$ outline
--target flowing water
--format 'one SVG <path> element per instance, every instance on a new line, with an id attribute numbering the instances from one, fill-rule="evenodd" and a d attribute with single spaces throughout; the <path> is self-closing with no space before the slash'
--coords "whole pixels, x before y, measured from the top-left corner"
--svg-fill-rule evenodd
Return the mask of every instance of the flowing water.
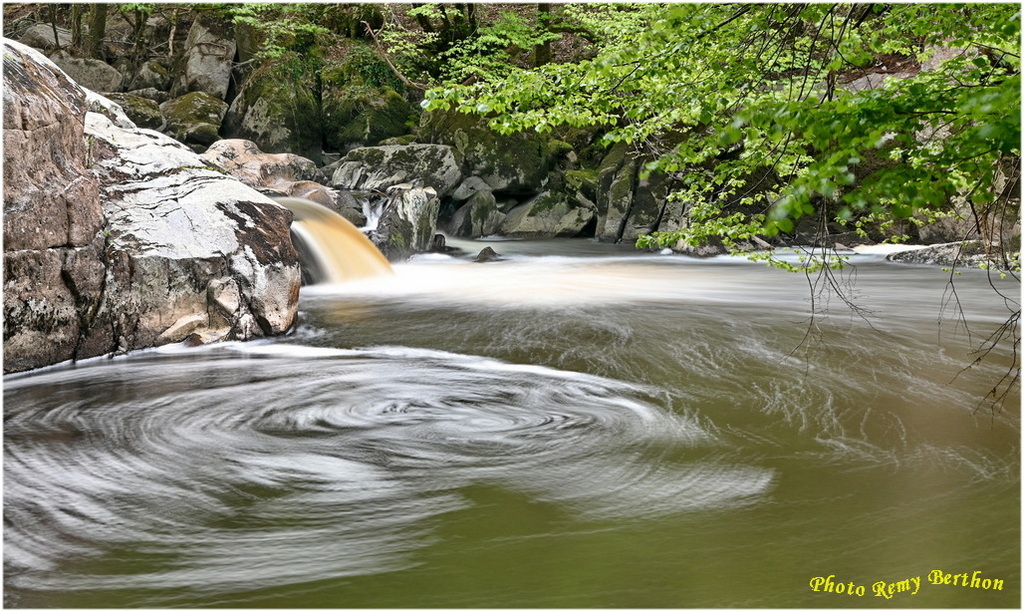
<path id="1" fill-rule="evenodd" d="M 191 348 L 170 347 L 5 377 L 5 603 L 25 607 L 1018 607 L 1020 600 L 1020 421 L 1017 394 L 997 411 L 979 402 L 1012 361 L 1010 350 L 999 348 L 970 370 L 971 347 L 1008 315 L 982 272 L 966 271 L 955 283 L 968 328 L 954 318 L 945 273 L 933 268 L 888 264 L 878 255 L 855 255 L 848 288 L 867 318 L 854 315 L 834 293 L 817 295 L 814 306 L 830 313 L 813 319 L 808 278 L 733 258 L 702 260 L 653 255 L 587 241 L 493 242 L 505 260 L 484 264 L 433 254 L 394 266 L 394 274 L 344 284 L 303 287 L 299 328 L 289 338 Z M 929 583 L 934 571 L 979 578 L 977 586 Z M 472 254 L 485 245 L 462 243 Z"/>
<path id="2" fill-rule="evenodd" d="M 364 233 L 343 217 L 324 207 L 307 199 L 292 197 L 280 197 L 275 200 L 293 213 L 292 231 L 299 237 L 297 247 L 305 251 L 306 267 L 315 269 L 309 274 L 326 282 L 335 283 L 390 274 L 391 265 Z"/>

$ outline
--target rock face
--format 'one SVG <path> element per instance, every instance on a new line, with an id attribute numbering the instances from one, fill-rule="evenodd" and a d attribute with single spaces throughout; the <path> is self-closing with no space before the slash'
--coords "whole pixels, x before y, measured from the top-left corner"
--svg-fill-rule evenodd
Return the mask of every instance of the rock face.
<path id="1" fill-rule="evenodd" d="M 335 169 L 331 182 L 336 188 L 350 190 L 383 191 L 398 184 L 411 183 L 418 187 L 429 187 L 442 196 L 462 181 L 461 159 L 452 147 L 441 145 L 413 144 L 409 145 L 392 145 L 358 148 L 349 152 Z"/>
<path id="2" fill-rule="evenodd" d="M 220 33 L 198 20 L 192 24 L 185 46 L 184 65 L 179 78 L 173 85 L 172 94 L 176 97 L 189 92 L 200 91 L 224 101 L 229 87 L 236 49 L 236 44 L 232 37 Z"/>
<path id="3" fill-rule="evenodd" d="M 425 114 L 421 122 L 420 137 L 426 142 L 452 146 L 465 160 L 465 174 L 480 177 L 494 192 L 523 193 L 530 194 L 540 192 L 552 162 L 545 138 L 534 132 L 525 132 L 504 136 L 490 130 L 486 118 L 457 112 L 439 111 Z"/>
<path id="4" fill-rule="evenodd" d="M 281 84 L 289 79 L 275 70 L 272 65 L 249 74 L 238 94 L 231 103 L 224 120 L 222 132 L 226 138 L 252 140 L 261 150 L 272 153 L 295 153 L 319 163 L 322 157 L 323 135 L 320 130 L 322 121 L 317 102 L 311 89 L 304 87 L 286 87 Z"/>
<path id="5" fill-rule="evenodd" d="M 9 373 L 65 361 L 182 341 L 194 333 L 204 338 L 247 338 L 285 332 L 294 324 L 300 280 L 298 259 L 289 237 L 291 214 L 265 197 L 222 173 L 204 169 L 202 160 L 179 143 L 154 131 L 120 128 L 103 115 L 87 112 L 87 94 L 42 55 L 24 46 L 4 40 L 4 370 Z"/>
<path id="6" fill-rule="evenodd" d="M 413 254 L 430 250 L 435 233 L 439 204 L 436 192 L 431 188 L 415 187 L 409 184 L 395 186 L 388 190 L 389 200 L 385 211 L 381 218 L 378 229 L 379 239 L 374 241 L 387 258 L 392 261 L 406 258 Z"/>
<path id="7" fill-rule="evenodd" d="M 377 91 L 363 86 L 343 87 L 328 87 L 323 96 L 324 140 L 328 147 L 342 151 L 347 151 L 360 146 L 375 145 L 388 138 L 404 135 L 408 131 L 407 125 L 414 108 L 400 95 L 392 90 Z"/>
<path id="8" fill-rule="evenodd" d="M 230 139 L 217 141 L 202 154 L 202 159 L 224 170 L 237 179 L 262 193 L 274 196 L 291 196 L 311 200 L 338 213 L 357 226 L 364 224 L 366 220 L 359 205 L 351 196 L 325 186 L 326 179 L 312 160 L 291 153 L 263 153 L 254 142 L 241 139 Z"/>

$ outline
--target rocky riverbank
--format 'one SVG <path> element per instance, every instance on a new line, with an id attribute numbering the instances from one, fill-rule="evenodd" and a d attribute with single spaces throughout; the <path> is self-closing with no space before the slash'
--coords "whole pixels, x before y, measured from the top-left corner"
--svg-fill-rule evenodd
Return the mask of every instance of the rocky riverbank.
<path id="1" fill-rule="evenodd" d="M 191 336 L 201 340 L 224 338 L 242 339 L 284 333 L 295 323 L 300 276 L 299 261 L 289 236 L 290 213 L 259 192 L 207 165 L 195 152 L 166 135 L 137 127 L 69 78 L 58 67 L 33 49 L 4 39 L 4 372 L 16 372 L 65 361 L 178 342 Z M 105 107 L 110 116 L 90 111 L 90 100 L 95 108 Z"/>

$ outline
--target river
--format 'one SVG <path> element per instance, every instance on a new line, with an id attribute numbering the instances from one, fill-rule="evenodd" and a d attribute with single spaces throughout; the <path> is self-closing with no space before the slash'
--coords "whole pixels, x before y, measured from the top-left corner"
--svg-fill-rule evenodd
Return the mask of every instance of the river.
<path id="1" fill-rule="evenodd" d="M 735 258 L 688 259 L 579 240 L 488 243 L 505 259 L 485 265 L 433 254 L 394 266 L 394 275 L 341 284 L 303 287 L 298 330 L 287 338 L 189 348 L 175 346 L 4 377 L 5 603 L 11 607 L 570 607 L 1018 607 L 1020 603 L 1020 421 L 1018 391 L 999 409 L 979 402 L 1011 362 L 1011 351 L 1001 346 L 970 370 L 971 349 L 1009 314 L 982 271 L 964 271 L 954 285 L 968 326 L 955 317 L 945 271 L 885 262 L 880 255 L 858 254 L 840 280 L 865 315 L 854 314 L 834 292 L 818 293 L 812 306 L 809 278 Z M 997 286 L 1016 295 L 1016 285 L 996 279 Z"/>

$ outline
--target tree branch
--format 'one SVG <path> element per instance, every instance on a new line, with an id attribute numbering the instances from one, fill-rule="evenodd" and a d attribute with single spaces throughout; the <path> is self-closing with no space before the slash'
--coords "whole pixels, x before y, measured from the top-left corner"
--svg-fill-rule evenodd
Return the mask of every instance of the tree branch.
<path id="1" fill-rule="evenodd" d="M 379 56 L 383 59 L 395 76 L 401 80 L 403 84 L 411 88 L 423 91 L 429 90 L 430 86 L 426 84 L 412 81 L 401 72 L 393 63 L 381 44 L 375 32 L 368 22 L 361 21 L 365 28 L 372 38 Z"/>

